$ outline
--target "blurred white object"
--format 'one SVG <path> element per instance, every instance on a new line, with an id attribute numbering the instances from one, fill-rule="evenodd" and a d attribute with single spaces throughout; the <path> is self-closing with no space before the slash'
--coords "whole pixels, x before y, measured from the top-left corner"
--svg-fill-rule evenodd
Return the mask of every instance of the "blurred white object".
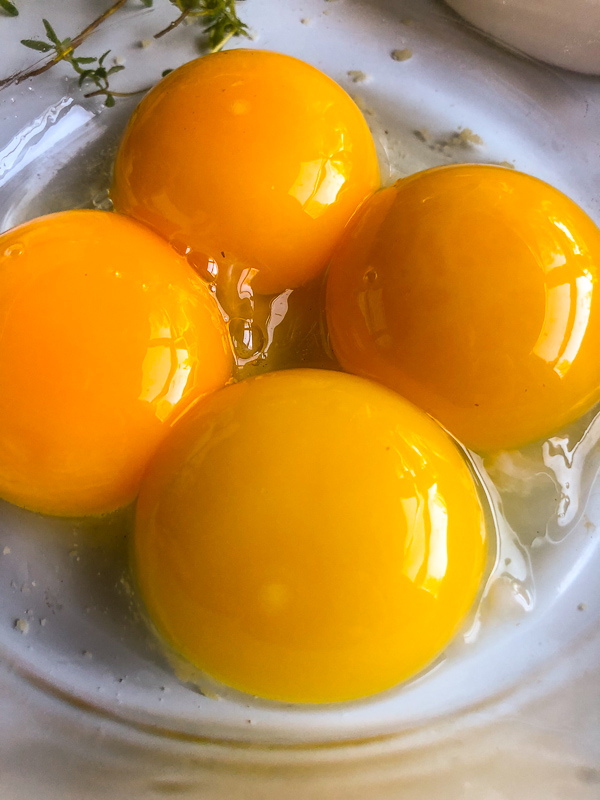
<path id="1" fill-rule="evenodd" d="M 600 0 L 447 0 L 448 4 L 469 22 L 496 39 L 534 58 L 568 69 L 590 74 L 600 74 Z"/>

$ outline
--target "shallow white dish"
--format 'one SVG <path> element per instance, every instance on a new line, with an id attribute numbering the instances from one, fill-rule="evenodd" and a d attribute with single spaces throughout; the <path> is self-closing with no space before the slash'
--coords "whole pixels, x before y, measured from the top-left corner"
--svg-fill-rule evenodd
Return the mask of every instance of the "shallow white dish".
<path id="1" fill-rule="evenodd" d="M 444 663 L 408 685 L 366 701 L 319 708 L 285 707 L 224 691 L 206 696 L 176 677 L 138 615 L 126 577 L 127 513 L 115 516 L 92 535 L 77 524 L 45 519 L 4 504 L 0 510 L 0 795 L 4 800 L 186 797 L 219 798 L 371 798 L 440 796 L 446 798 L 595 798 L 600 780 L 597 716 L 600 705 L 599 566 L 600 487 L 593 485 L 599 464 L 600 419 L 592 414 L 569 431 L 488 466 L 505 512 L 503 544 L 495 588 L 481 608 L 480 634 L 452 647 Z M 250 0 L 239 9 L 258 34 L 254 45 L 302 57 L 339 81 L 359 101 L 377 138 L 387 172 L 385 181 L 429 166 L 457 161 L 508 162 L 564 190 L 598 222 L 600 218 L 600 81 L 551 69 L 507 53 L 466 27 L 444 5 L 428 0 L 387 1 L 313 0 L 273 4 Z M 100 101 L 82 99 L 63 65 L 36 80 L 0 92 L 0 218 L 2 229 L 47 211 L 104 203 L 112 154 L 135 99 L 105 110 Z M 128 67 L 114 87 L 128 90 L 158 79 L 161 72 L 197 55 L 194 31 L 184 27 L 146 49 L 138 46 L 174 16 L 166 2 L 150 13 L 134 5 L 90 40 L 85 52 L 100 53 L 110 46 Z M 88 4 L 56 1 L 29 3 L 17 20 L 0 20 L 11 40 L 0 58 L 3 75 L 31 62 L 17 39 L 39 33 L 42 14 L 64 35 L 81 29 L 91 17 Z M 483 139 L 483 145 L 449 144 L 454 133 L 468 127 Z M 391 51 L 408 48 L 414 55 L 406 61 L 393 61 Z M 94 2 L 94 15 L 107 5 Z"/>

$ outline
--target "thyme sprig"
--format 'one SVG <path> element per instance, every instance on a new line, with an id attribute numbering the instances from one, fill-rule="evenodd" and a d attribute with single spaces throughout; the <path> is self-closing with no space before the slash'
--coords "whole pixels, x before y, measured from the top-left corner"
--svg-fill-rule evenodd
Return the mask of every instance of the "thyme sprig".
<path id="1" fill-rule="evenodd" d="M 148 91 L 150 87 L 132 92 L 116 92 L 110 89 L 109 82 L 109 77 L 114 74 L 126 68 L 124 66 L 116 64 L 109 68 L 104 67 L 105 58 L 112 52 L 109 49 L 98 58 L 94 58 L 86 57 L 69 59 L 69 62 L 79 74 L 79 86 L 82 87 L 86 82 L 90 82 L 96 85 L 97 89 L 83 95 L 87 98 L 97 96 L 105 96 L 105 106 L 111 107 L 115 105 L 115 97 L 122 97 L 131 96 Z M 96 67 L 92 69 L 91 64 L 97 63 Z"/>
<path id="2" fill-rule="evenodd" d="M 203 31 L 207 38 L 211 52 L 216 52 L 222 49 L 231 38 L 239 36 L 250 38 L 248 27 L 237 15 L 235 4 L 235 0 L 169 0 L 181 13 L 168 26 L 153 37 L 157 39 L 167 34 L 187 19 L 197 19 L 205 24 Z M 143 0 L 144 4 L 148 6 L 152 5 L 153 0 Z"/>
<path id="3" fill-rule="evenodd" d="M 99 57 L 78 57 L 74 55 L 74 47 L 73 42 L 69 37 L 61 40 L 48 20 L 42 19 L 48 41 L 33 39 L 22 40 L 21 43 L 28 48 L 45 53 L 52 51 L 55 53 L 54 60 L 58 61 L 62 60 L 68 62 L 79 76 L 78 84 L 81 88 L 85 83 L 96 85 L 96 90 L 88 93 L 84 97 L 105 96 L 105 105 L 110 107 L 115 105 L 115 97 L 124 97 L 147 91 L 147 88 L 133 92 L 116 92 L 110 89 L 109 80 L 110 76 L 124 69 L 123 65 L 105 66 L 105 60 L 111 51 L 107 51 Z"/>
<path id="4" fill-rule="evenodd" d="M 116 0 L 108 9 L 74 37 L 59 40 L 48 20 L 43 20 L 45 30 L 48 41 L 37 39 L 29 39 L 21 40 L 22 44 L 31 49 L 46 54 L 51 52 L 55 53 L 51 58 L 40 66 L 34 66 L 15 73 L 0 81 L 0 89 L 13 84 L 18 84 L 29 78 L 34 77 L 47 71 L 62 61 L 71 61 L 74 51 L 109 17 L 126 4 L 127 0 Z"/>
<path id="5" fill-rule="evenodd" d="M 147 88 L 131 92 L 117 92 L 110 88 L 110 77 L 125 68 L 118 64 L 108 67 L 105 62 L 110 50 L 98 57 L 86 56 L 79 57 L 75 55 L 76 49 L 107 19 L 122 8 L 128 0 L 117 0 L 102 14 L 75 36 L 61 40 L 48 20 L 42 20 L 47 40 L 36 38 L 20 40 L 25 47 L 50 57 L 42 63 L 38 62 L 27 69 L 15 73 L 0 81 L 0 90 L 10 85 L 17 84 L 43 73 L 62 61 L 67 62 L 79 76 L 79 87 L 89 83 L 97 88 L 87 93 L 85 97 L 104 96 L 106 106 L 114 106 L 116 97 L 129 96 L 147 91 Z M 220 51 L 232 37 L 241 36 L 249 37 L 248 28 L 237 16 L 234 0 L 168 0 L 180 10 L 179 16 L 166 28 L 155 35 L 158 39 L 175 28 L 187 18 L 198 18 L 204 25 L 203 29 L 212 52 Z M 9 0 L 0 0 L 0 8 L 12 17 L 18 15 L 18 8 Z M 141 0 L 142 4 L 149 8 L 153 6 L 153 0 Z"/>

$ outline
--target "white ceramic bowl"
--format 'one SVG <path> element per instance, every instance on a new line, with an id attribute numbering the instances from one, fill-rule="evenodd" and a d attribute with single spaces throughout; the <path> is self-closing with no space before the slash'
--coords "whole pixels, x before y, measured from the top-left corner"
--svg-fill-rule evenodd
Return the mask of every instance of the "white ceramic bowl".
<path id="1" fill-rule="evenodd" d="M 595 0 L 446 0 L 450 5 L 469 22 L 498 40 L 532 57 L 567 69 L 595 75 L 600 74 L 600 4 Z"/>
<path id="2" fill-rule="evenodd" d="M 436 668 L 407 685 L 366 701 L 320 707 L 298 707 L 263 702 L 216 687 L 204 696 L 176 674 L 140 618 L 127 580 L 127 513 L 86 525 L 46 519 L 4 504 L 0 506 L 0 793 L 1 800 L 152 800 L 166 796 L 207 800 L 353 799 L 536 800 L 590 800 L 597 796 L 600 747 L 596 728 L 600 701 L 599 566 L 600 489 L 596 481 L 600 419 L 593 414 L 550 440 L 482 465 L 502 533 L 502 560 L 495 563 L 496 584 L 481 607 L 478 626 L 464 632 Z M 562 73 L 495 47 L 435 0 L 291 0 L 285 3 L 249 1 L 239 8 L 257 34 L 254 45 L 305 58 L 340 82 L 360 103 L 377 139 L 386 181 L 429 166 L 460 161 L 508 162 L 565 190 L 595 219 L 600 220 L 600 85 L 586 78 Z M 84 100 L 63 66 L 0 94 L 0 221 L 2 229 L 46 211 L 103 204 L 116 143 L 136 100 L 106 110 L 98 100 Z M 128 90 L 157 80 L 161 72 L 197 55 L 195 29 L 184 27 L 147 48 L 138 46 L 172 19 L 172 7 L 164 1 L 152 12 L 134 4 L 102 29 L 85 48 L 94 55 L 110 48 L 127 64 L 114 88 Z M 91 3 L 31 0 L 17 19 L 0 19 L 7 37 L 0 64 L 3 74 L 32 61 L 17 40 L 40 32 L 40 15 L 48 16 L 63 35 L 79 30 L 89 21 Z M 463 145 L 453 134 L 469 127 L 484 143 Z M 413 57 L 401 62 L 390 57 L 395 49 L 410 49 Z M 28 622 L 28 633 L 13 626 L 17 618 Z"/>

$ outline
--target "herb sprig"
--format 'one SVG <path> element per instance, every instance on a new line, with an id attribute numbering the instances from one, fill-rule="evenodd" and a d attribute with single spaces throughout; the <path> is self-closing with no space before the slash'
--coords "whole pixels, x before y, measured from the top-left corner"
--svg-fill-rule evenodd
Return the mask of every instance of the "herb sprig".
<path id="1" fill-rule="evenodd" d="M 117 0 L 108 9 L 73 38 L 69 37 L 61 40 L 48 20 L 42 19 L 47 40 L 36 38 L 20 40 L 25 47 L 51 57 L 39 66 L 35 64 L 25 70 L 15 73 L 0 81 L 0 89 L 44 73 L 62 61 L 67 62 L 79 76 L 79 87 L 87 83 L 97 87 L 85 97 L 104 96 L 106 106 L 114 106 L 116 97 L 129 96 L 147 91 L 147 88 L 131 92 L 117 92 L 110 88 L 110 77 L 125 68 L 118 64 L 108 67 L 105 62 L 110 50 L 98 57 L 86 56 L 79 57 L 74 55 L 76 49 L 107 19 L 122 8 L 128 0 Z M 249 37 L 248 27 L 237 16 L 235 5 L 236 0 L 168 0 L 181 11 L 179 16 L 166 28 L 156 34 L 154 38 L 160 38 L 175 28 L 188 18 L 197 19 L 205 24 L 203 30 L 212 53 L 220 50 L 232 37 L 241 36 Z M 0 0 L 0 8 L 12 17 L 18 15 L 18 8 L 9 0 Z M 141 0 L 142 4 L 150 9 L 153 5 L 154 0 Z"/>
<path id="2" fill-rule="evenodd" d="M 56 34 L 47 20 L 43 20 L 48 42 L 38 39 L 29 39 L 21 40 L 22 44 L 31 49 L 44 54 L 54 52 L 53 56 L 39 67 L 35 65 L 25 70 L 15 73 L 0 81 L 0 89 L 13 84 L 18 84 L 27 79 L 43 73 L 62 61 L 71 61 L 73 53 L 103 22 L 125 5 L 128 0 L 118 0 L 103 13 L 73 38 L 69 37 L 61 41 Z"/>
<path id="3" fill-rule="evenodd" d="M 42 19 L 48 42 L 36 39 L 22 40 L 22 44 L 31 49 L 44 53 L 54 51 L 56 60 L 63 60 L 70 64 L 79 76 L 78 84 L 81 88 L 86 82 L 97 86 L 96 90 L 88 93 L 84 97 L 105 96 L 105 105 L 110 107 L 115 105 L 115 97 L 129 96 L 147 91 L 146 89 L 126 93 L 110 90 L 109 80 L 110 76 L 124 69 L 123 65 L 105 66 L 105 60 L 111 51 L 107 51 L 99 57 L 75 57 L 73 44 L 70 38 L 60 40 L 52 26 L 47 19 Z"/>
<path id="4" fill-rule="evenodd" d="M 211 52 L 216 52 L 222 49 L 231 38 L 239 36 L 249 37 L 248 26 L 236 15 L 235 0 L 169 0 L 180 12 L 179 16 L 168 26 L 154 35 L 157 40 L 174 29 L 187 19 L 198 19 L 204 23 L 204 33 L 207 37 Z M 153 0 L 142 0 L 146 6 L 152 6 Z"/>

